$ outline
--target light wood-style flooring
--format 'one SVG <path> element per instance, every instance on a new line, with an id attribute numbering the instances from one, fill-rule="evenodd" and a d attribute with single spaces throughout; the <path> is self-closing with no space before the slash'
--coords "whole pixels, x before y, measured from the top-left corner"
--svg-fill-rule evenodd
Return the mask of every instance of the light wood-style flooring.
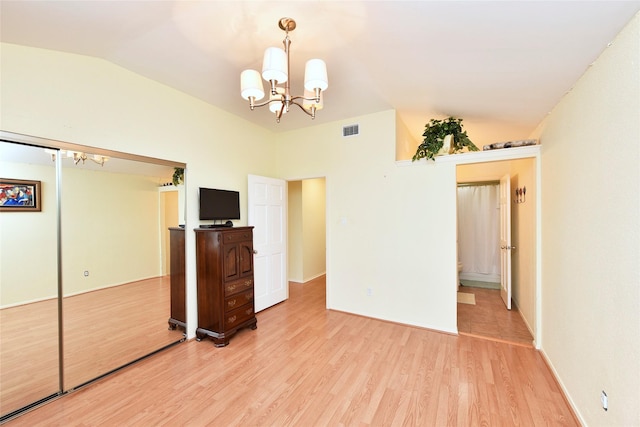
<path id="1" fill-rule="evenodd" d="M 475 294 L 475 305 L 457 303 L 457 321 L 458 333 L 528 346 L 533 346 L 533 339 L 517 307 L 512 302 L 512 309 L 508 311 L 500 295 L 500 290 L 461 286 L 459 292 Z"/>
<path id="2" fill-rule="evenodd" d="M 169 330 L 167 321 L 170 316 L 170 282 L 168 276 L 147 279 L 63 298 L 63 321 L 64 389 L 70 389 L 86 382 L 183 338 L 183 331 Z M 52 299 L 0 310 L 0 414 L 5 415 L 41 399 L 57 393 L 60 389 L 58 325 L 58 300 Z"/>
<path id="3" fill-rule="evenodd" d="M 258 313 L 258 330 L 243 329 L 231 339 L 227 347 L 216 349 L 211 341 L 189 341 L 175 346 L 9 422 L 8 426 L 247 426 L 491 426 L 578 425 L 557 384 L 540 354 L 532 348 L 464 336 L 451 335 L 333 311 L 325 309 L 325 286 L 323 277 L 304 284 L 291 283 L 289 300 Z"/>

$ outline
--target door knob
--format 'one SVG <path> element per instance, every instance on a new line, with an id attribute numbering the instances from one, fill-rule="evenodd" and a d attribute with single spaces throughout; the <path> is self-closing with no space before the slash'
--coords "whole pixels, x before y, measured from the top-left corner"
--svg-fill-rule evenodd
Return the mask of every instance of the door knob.
<path id="1" fill-rule="evenodd" d="M 253 252 L 253 254 L 258 254 L 258 251 L 254 249 Z"/>

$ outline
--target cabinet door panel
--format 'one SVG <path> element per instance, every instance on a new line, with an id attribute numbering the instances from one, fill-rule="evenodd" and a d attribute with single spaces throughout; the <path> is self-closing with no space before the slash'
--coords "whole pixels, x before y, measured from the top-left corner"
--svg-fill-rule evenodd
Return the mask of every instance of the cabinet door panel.
<path id="1" fill-rule="evenodd" d="M 240 277 L 240 272 L 238 262 L 239 257 L 238 250 L 238 245 L 234 244 L 230 245 L 224 245 L 224 280 L 227 281 L 236 279 Z"/>
<path id="2" fill-rule="evenodd" d="M 252 242 L 242 242 L 239 247 L 240 260 L 239 261 L 240 276 L 242 277 L 253 274 L 253 247 Z"/>

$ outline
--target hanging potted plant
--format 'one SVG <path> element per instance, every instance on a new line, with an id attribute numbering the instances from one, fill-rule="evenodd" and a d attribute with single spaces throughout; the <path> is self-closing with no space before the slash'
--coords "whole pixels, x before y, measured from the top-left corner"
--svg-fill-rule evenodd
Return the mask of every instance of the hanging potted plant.
<path id="1" fill-rule="evenodd" d="M 468 137 L 466 132 L 462 128 L 462 119 L 450 117 L 443 120 L 431 119 L 429 123 L 425 126 L 425 130 L 423 134 L 423 142 L 418 146 L 417 150 L 412 159 L 414 161 L 424 158 L 435 160 L 435 156 L 447 154 L 453 154 L 463 151 L 465 147 L 470 151 L 478 151 L 478 149 Z"/>

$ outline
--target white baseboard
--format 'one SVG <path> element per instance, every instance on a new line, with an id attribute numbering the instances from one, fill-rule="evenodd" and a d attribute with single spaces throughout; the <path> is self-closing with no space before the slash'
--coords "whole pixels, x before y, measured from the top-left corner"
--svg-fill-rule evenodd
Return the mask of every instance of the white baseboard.
<path id="1" fill-rule="evenodd" d="M 293 279 L 289 279 L 290 282 L 298 283 L 303 284 L 320 277 L 326 275 L 326 272 L 323 272 L 308 278 L 304 278 L 301 280 Z"/>
<path id="2" fill-rule="evenodd" d="M 52 296 L 47 296 L 30 300 L 20 301 L 22 302 L 13 303 L 1 306 L 0 305 L 0 310 L 5 309 L 22 306 L 24 305 L 45 301 L 50 300 L 54 300 L 58 298 L 56 294 Z"/>
<path id="3" fill-rule="evenodd" d="M 585 421 L 568 391 L 558 374 L 558 373 L 543 349 L 538 350 L 545 361 L 556 381 L 560 387 L 567 402 L 570 406 L 573 412 L 578 419 L 581 425 L 586 426 L 586 421 Z"/>

